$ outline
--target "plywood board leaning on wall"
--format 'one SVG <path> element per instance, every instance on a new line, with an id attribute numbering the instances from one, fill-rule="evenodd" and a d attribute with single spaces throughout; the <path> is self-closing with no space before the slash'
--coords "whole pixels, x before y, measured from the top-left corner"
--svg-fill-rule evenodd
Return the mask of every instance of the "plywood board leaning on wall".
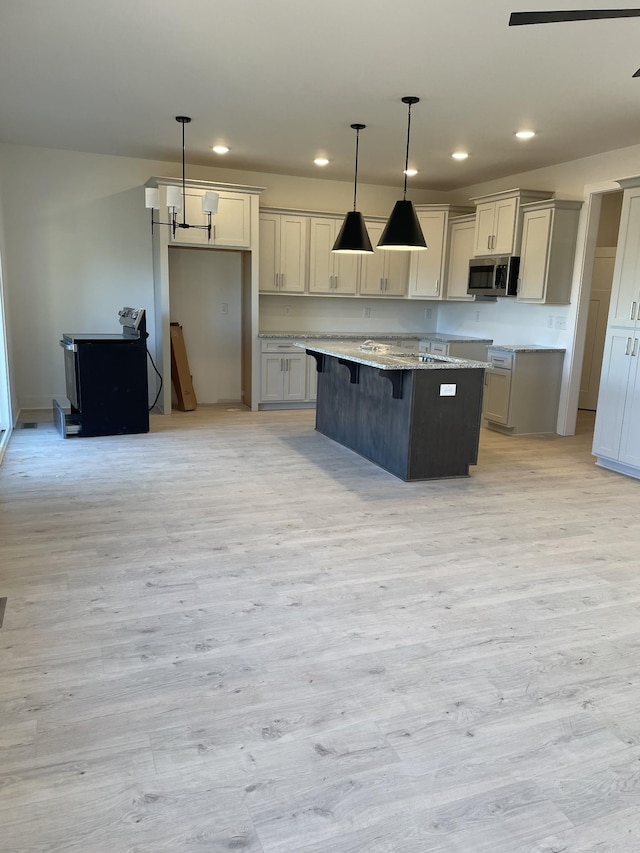
<path id="1" fill-rule="evenodd" d="M 171 376 L 177 400 L 177 408 L 182 411 L 191 411 L 196 409 L 197 405 L 184 339 L 182 327 L 180 324 L 171 322 L 170 327 L 171 353 Z"/>

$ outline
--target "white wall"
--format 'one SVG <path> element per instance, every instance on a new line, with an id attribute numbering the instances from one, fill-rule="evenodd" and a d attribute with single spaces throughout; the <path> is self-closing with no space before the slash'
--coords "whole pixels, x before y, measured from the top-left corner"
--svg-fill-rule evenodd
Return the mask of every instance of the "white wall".
<path id="1" fill-rule="evenodd" d="M 260 332 L 338 332 L 373 335 L 377 332 L 419 333 L 436 330 L 437 308 L 428 302 L 421 301 L 354 298 L 290 297 L 260 295 Z M 369 317 L 363 316 L 368 309 Z"/>
<path id="2" fill-rule="evenodd" d="M 149 313 L 150 349 L 154 351 L 152 250 L 149 213 L 144 207 L 143 184 L 153 175 L 180 176 L 181 164 L 0 144 L 0 192 L 5 215 L 5 285 L 11 334 L 10 353 L 17 407 L 24 408 L 49 408 L 53 397 L 65 395 L 63 360 L 58 342 L 63 332 L 118 332 L 117 310 L 125 305 L 146 308 Z M 319 210 L 348 210 L 352 206 L 352 183 L 297 178 L 215 168 L 187 167 L 187 178 L 264 186 L 261 204 Z M 359 204 L 364 214 L 387 216 L 399 195 L 400 188 L 359 186 Z M 416 202 L 442 201 L 442 195 L 417 191 L 411 194 Z"/>

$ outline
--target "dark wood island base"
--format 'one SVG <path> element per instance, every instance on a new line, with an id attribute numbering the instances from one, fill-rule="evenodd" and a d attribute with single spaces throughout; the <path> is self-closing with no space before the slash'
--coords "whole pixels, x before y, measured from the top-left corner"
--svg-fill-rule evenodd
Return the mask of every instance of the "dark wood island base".
<path id="1" fill-rule="evenodd" d="M 480 431 L 485 364 L 454 359 L 433 358 L 428 364 L 418 364 L 418 356 L 411 354 L 366 355 L 374 364 L 350 358 L 346 354 L 323 352 L 307 345 L 305 350 L 316 359 L 318 374 L 316 429 L 324 435 L 340 443 L 406 481 L 469 476 L 469 465 L 476 464 Z M 396 367 L 393 361 L 405 363 Z"/>

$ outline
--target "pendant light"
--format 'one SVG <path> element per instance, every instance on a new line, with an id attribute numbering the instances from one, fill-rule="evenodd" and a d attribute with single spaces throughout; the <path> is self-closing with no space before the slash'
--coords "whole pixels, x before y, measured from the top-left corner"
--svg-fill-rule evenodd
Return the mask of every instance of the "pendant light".
<path id="1" fill-rule="evenodd" d="M 372 254 L 373 250 L 362 214 L 356 210 L 359 136 L 360 130 L 365 129 L 366 125 L 362 124 L 352 124 L 351 128 L 356 131 L 355 168 L 354 187 L 353 210 L 347 213 L 332 250 L 336 253 L 351 254 Z"/>
<path id="2" fill-rule="evenodd" d="M 151 209 L 151 220 L 152 234 L 154 225 L 169 225 L 172 229 L 172 235 L 175 239 L 176 229 L 201 229 L 207 231 L 209 240 L 211 236 L 211 216 L 217 213 L 219 198 L 219 193 L 212 191 L 206 191 L 202 197 L 202 212 L 207 215 L 207 225 L 191 225 L 186 222 L 186 190 L 185 167 L 185 124 L 191 123 L 191 118 L 186 116 L 176 116 L 175 120 L 182 126 L 182 187 L 172 186 L 167 186 L 166 195 L 166 202 L 170 212 L 171 222 L 162 222 L 154 219 L 153 211 L 160 209 L 159 192 L 158 188 L 146 188 L 145 193 L 145 205 L 147 209 Z M 178 213 L 182 213 L 182 222 L 178 221 Z"/>
<path id="3" fill-rule="evenodd" d="M 423 250 L 428 248 L 412 202 L 406 198 L 410 135 L 411 111 L 411 106 L 419 102 L 419 98 L 414 96 L 407 96 L 402 98 L 402 102 L 408 105 L 408 117 L 403 199 L 396 203 L 378 243 L 376 247 L 386 250 Z"/>

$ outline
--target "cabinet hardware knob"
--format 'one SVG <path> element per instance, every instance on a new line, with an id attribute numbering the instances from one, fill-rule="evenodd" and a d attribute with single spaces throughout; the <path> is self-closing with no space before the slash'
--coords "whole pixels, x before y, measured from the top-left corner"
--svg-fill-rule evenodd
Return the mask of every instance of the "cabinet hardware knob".
<path id="1" fill-rule="evenodd" d="M 636 313 L 637 303 L 634 301 L 632 304 L 631 312 L 630 317 L 631 321 L 636 319 Z"/>
<path id="2" fill-rule="evenodd" d="M 637 356 L 638 350 L 638 338 L 634 338 L 633 348 L 631 354 L 631 356 Z"/>
<path id="3" fill-rule="evenodd" d="M 632 342 L 632 338 L 627 336 L 627 340 L 625 350 L 625 355 L 630 355 Z"/>

